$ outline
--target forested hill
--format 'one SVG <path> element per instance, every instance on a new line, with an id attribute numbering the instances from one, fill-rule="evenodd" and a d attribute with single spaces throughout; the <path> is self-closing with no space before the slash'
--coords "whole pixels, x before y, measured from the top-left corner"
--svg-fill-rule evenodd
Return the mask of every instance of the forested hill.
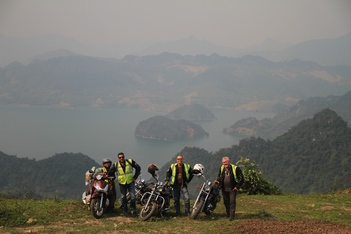
<path id="1" fill-rule="evenodd" d="M 302 121 L 287 132 L 281 136 L 271 141 L 253 137 L 248 139 L 241 140 L 240 143 L 229 148 L 220 149 L 216 152 L 210 153 L 205 150 L 197 148 L 185 148 L 180 152 L 184 157 L 184 162 L 193 165 L 197 163 L 202 163 L 206 169 L 205 175 L 212 180 L 217 176 L 222 156 L 229 156 L 232 163 L 236 163 L 240 156 L 247 158 L 258 163 L 266 178 L 284 192 L 300 193 L 304 194 L 318 192 L 324 192 L 336 189 L 351 187 L 351 129 L 347 127 L 347 123 L 342 119 L 333 111 L 329 109 L 325 109 L 316 114 L 313 118 Z M 176 162 L 175 157 L 161 169 L 160 175 L 163 175 L 171 163 Z"/>
<path id="2" fill-rule="evenodd" d="M 68 153 L 57 154 L 49 158 L 37 161 L 35 159 L 21 158 L 14 156 L 8 155 L 0 151 L 0 163 L 1 167 L 0 174 L 0 193 L 15 196 L 25 196 L 39 198 L 52 198 L 56 196 L 60 198 L 71 199 L 78 199 L 85 189 L 84 181 L 85 177 L 85 172 L 93 166 L 98 166 L 99 164 L 87 156 L 79 153 L 78 154 Z"/>

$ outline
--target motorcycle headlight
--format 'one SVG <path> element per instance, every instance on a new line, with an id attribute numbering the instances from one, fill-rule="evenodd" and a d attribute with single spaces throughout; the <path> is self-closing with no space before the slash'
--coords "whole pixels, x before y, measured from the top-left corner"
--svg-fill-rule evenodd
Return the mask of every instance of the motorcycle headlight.
<path id="1" fill-rule="evenodd" d="M 162 192 L 163 189 L 162 186 L 158 186 L 160 187 L 157 187 L 157 190 L 158 192 Z"/>
<path id="2" fill-rule="evenodd" d="M 204 188 L 207 192 L 210 191 L 211 187 L 211 182 L 208 182 L 205 186 Z"/>

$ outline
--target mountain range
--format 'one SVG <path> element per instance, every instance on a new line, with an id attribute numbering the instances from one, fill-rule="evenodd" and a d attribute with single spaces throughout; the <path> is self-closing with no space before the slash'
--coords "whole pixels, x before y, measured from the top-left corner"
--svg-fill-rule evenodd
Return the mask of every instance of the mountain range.
<path id="1" fill-rule="evenodd" d="M 240 110 L 261 111 L 273 112 L 278 107 L 285 108 L 295 104 L 300 100 L 315 96 L 339 95 L 351 91 L 351 66 L 323 66 L 313 62 L 307 62 L 300 60 L 294 60 L 286 62 L 275 62 L 256 56 L 245 56 L 237 58 L 231 58 L 220 56 L 216 54 L 211 55 L 183 56 L 179 54 L 163 53 L 158 55 L 140 56 L 127 56 L 122 59 L 104 59 L 86 56 L 70 55 L 42 60 L 38 59 L 27 65 L 16 62 L 10 64 L 0 70 L 0 104 L 64 107 L 73 108 L 81 106 L 106 107 L 124 106 L 169 112 L 187 104 L 197 103 L 208 108 L 228 108 Z"/>
<path id="2" fill-rule="evenodd" d="M 351 65 L 351 33 L 335 38 L 327 38 L 310 40 L 293 45 L 287 45 L 279 42 L 273 39 L 267 39 L 260 44 L 254 45 L 241 49 L 224 47 L 192 36 L 176 40 L 152 44 L 137 42 L 118 44 L 89 46 L 72 39 L 51 34 L 27 38 L 16 38 L 10 37 L 0 34 L 0 66 L 5 66 L 12 62 L 18 61 L 22 63 L 27 64 L 35 59 L 46 59 L 49 53 L 52 57 L 59 56 L 63 50 L 69 51 L 74 54 L 95 57 L 121 59 L 128 55 L 142 56 L 149 55 L 157 55 L 166 52 L 192 56 L 217 54 L 228 57 L 241 57 L 247 55 L 259 56 L 275 62 L 282 61 L 288 61 L 296 59 L 315 62 L 322 65 Z"/>

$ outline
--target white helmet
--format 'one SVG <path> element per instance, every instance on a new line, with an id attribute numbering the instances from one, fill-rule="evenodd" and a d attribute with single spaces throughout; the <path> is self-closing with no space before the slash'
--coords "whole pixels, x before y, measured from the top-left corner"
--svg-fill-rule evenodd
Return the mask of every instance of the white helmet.
<path id="1" fill-rule="evenodd" d="M 203 174 L 204 174 L 205 167 L 201 164 L 195 164 L 193 170 L 193 174 L 200 176 Z"/>

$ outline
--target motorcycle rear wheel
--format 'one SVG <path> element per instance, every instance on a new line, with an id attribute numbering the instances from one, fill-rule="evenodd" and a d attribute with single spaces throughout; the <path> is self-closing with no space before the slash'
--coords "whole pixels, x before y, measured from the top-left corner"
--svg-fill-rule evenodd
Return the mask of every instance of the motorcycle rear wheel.
<path id="1" fill-rule="evenodd" d="M 204 201 L 203 199 L 199 199 L 192 211 L 190 217 L 193 219 L 195 219 L 201 211 L 201 209 L 203 205 Z"/>
<path id="2" fill-rule="evenodd" d="M 102 216 L 104 212 L 104 207 L 100 208 L 100 204 L 101 198 L 95 198 L 91 200 L 91 202 L 90 207 L 93 215 L 96 219 L 100 219 Z"/>
<path id="3" fill-rule="evenodd" d="M 156 202 L 149 202 L 149 204 L 148 205 L 143 207 L 140 212 L 139 214 L 139 218 L 143 221 L 145 221 L 149 219 L 153 214 L 156 210 L 157 206 Z"/>

